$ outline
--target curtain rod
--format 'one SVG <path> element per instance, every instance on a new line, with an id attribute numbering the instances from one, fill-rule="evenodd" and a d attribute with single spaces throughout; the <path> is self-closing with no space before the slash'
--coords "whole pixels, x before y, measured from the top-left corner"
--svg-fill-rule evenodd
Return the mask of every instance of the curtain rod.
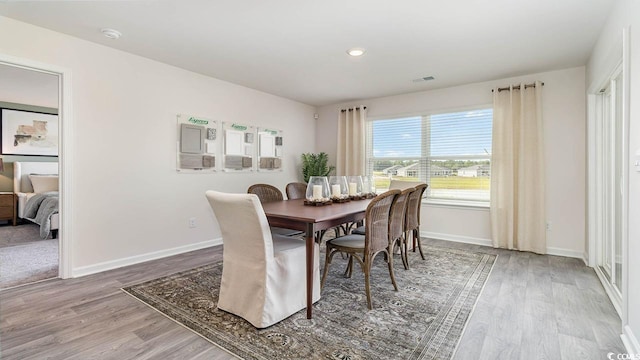
<path id="1" fill-rule="evenodd" d="M 341 112 L 353 111 L 355 109 L 342 109 Z M 363 109 L 367 109 L 367 107 L 365 106 L 363 107 L 361 108 Z M 359 107 L 356 107 L 356 109 L 359 109 Z"/>
<path id="2" fill-rule="evenodd" d="M 525 88 L 535 87 L 535 83 L 531 83 L 533 84 L 525 84 Z M 502 88 L 498 88 L 498 92 L 506 90 L 510 90 L 510 87 L 506 87 Z M 514 89 L 518 89 L 519 90 L 521 86 L 519 85 L 515 85 L 511 87 Z M 544 82 L 541 82 L 541 86 L 544 86 Z M 494 89 L 492 89 L 492 92 L 494 92 Z"/>

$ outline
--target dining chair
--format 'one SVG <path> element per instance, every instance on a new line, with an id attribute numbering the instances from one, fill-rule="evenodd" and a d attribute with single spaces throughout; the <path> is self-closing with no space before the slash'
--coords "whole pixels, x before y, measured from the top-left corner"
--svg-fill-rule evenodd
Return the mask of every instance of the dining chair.
<path id="1" fill-rule="evenodd" d="M 287 197 L 287 198 L 291 200 L 296 199 L 303 199 L 306 197 L 307 183 L 296 182 L 292 182 L 292 183 L 287 184 L 285 189 Z"/>
<path id="2" fill-rule="evenodd" d="M 275 201 L 283 201 L 284 199 L 282 192 L 276 187 L 268 184 L 255 184 L 248 187 L 247 193 L 251 194 L 255 194 L 259 199 L 261 203 L 265 203 Z M 303 232 L 298 230 L 289 229 L 278 227 L 271 227 L 271 232 L 274 234 L 286 236 L 297 236 L 303 234 Z"/>
<path id="3" fill-rule="evenodd" d="M 408 200 L 405 223 L 405 238 L 404 240 L 405 244 L 404 248 L 407 249 L 409 238 L 412 240 L 413 252 L 415 252 L 417 246 L 422 259 L 425 260 L 424 254 L 421 245 L 419 230 L 420 230 L 420 220 L 421 202 L 423 194 L 428 186 L 426 183 L 421 183 L 415 187 L 416 190 L 410 195 Z M 408 264 L 408 257 L 407 260 L 407 266 Z"/>
<path id="4" fill-rule="evenodd" d="M 274 235 L 269 231 L 269 225 L 260 201 L 255 194 L 230 194 L 214 191 L 207 191 L 206 196 L 221 229 L 223 242 L 223 266 L 218 305 L 219 309 L 240 316 L 257 328 L 265 328 L 278 322 L 306 307 L 306 272 L 300 271 L 306 267 L 306 246 L 305 242 L 289 237 Z M 313 302 L 320 300 L 319 261 L 319 246 L 315 244 L 314 255 L 313 294 Z"/>
<path id="5" fill-rule="evenodd" d="M 409 269 L 408 263 L 407 250 L 404 237 L 405 235 L 405 228 L 406 214 L 409 196 L 417 189 L 412 187 L 402 190 L 395 200 L 390 210 L 389 229 L 389 233 L 390 253 L 393 255 L 398 247 L 405 270 Z M 345 273 L 350 275 L 352 270 L 352 261 L 351 258 Z M 362 236 L 366 231 L 366 227 L 363 226 L 355 230 L 359 230 L 363 231 Z"/>
<path id="6" fill-rule="evenodd" d="M 277 187 L 267 184 L 255 184 L 248 187 L 247 193 L 257 195 L 261 203 L 264 203 L 274 201 L 280 201 L 284 200 L 283 194 Z"/>
<path id="7" fill-rule="evenodd" d="M 404 240 L 405 232 L 405 225 L 407 209 L 409 201 L 408 201 L 412 193 L 413 193 L 417 190 L 413 187 L 402 190 L 395 200 L 391 208 L 389 218 L 389 235 L 390 253 L 392 257 L 395 252 L 395 248 L 399 247 L 402 262 L 405 270 L 409 270 L 405 239 Z"/>
<path id="8" fill-rule="evenodd" d="M 407 206 L 409 197 L 416 189 L 412 187 L 402 190 L 401 192 L 397 197 L 390 211 L 389 234 L 389 238 L 391 246 L 392 254 L 396 252 L 396 247 L 398 247 L 400 253 L 404 268 L 409 269 L 408 265 L 407 248 L 404 237 L 405 235 L 405 226 Z M 352 234 L 364 235 L 366 232 L 366 226 L 363 225 L 352 231 Z M 351 272 L 350 267 L 346 271 Z"/>
<path id="9" fill-rule="evenodd" d="M 370 279 L 372 263 L 376 255 L 380 253 L 386 254 L 386 258 L 388 265 L 391 281 L 396 292 L 398 289 L 393 271 L 393 258 L 391 255 L 389 235 L 389 221 L 390 210 L 395 199 L 401 193 L 400 190 L 391 190 L 379 195 L 370 202 L 365 212 L 365 218 L 368 228 L 365 235 L 350 234 L 326 241 L 326 253 L 324 269 L 321 281 L 321 288 L 323 288 L 325 283 L 331 261 L 334 255 L 339 252 L 350 255 L 350 264 L 355 259 L 360 263 L 365 279 L 365 289 L 368 309 L 372 309 L 372 303 L 370 291 Z"/>
<path id="10" fill-rule="evenodd" d="M 394 179 L 390 181 L 389 190 L 394 190 L 396 189 L 400 190 L 404 190 L 409 188 L 413 188 L 416 186 L 424 183 L 416 181 L 412 181 L 396 180 Z M 364 235 L 366 227 L 363 225 L 352 230 L 352 233 Z"/>

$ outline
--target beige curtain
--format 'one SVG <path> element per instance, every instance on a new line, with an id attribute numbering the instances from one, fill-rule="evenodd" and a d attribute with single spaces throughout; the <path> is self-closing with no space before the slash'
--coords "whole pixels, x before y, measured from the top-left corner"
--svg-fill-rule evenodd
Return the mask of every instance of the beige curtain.
<path id="1" fill-rule="evenodd" d="M 541 103 L 541 83 L 536 81 L 535 86 L 525 87 L 524 82 L 518 89 L 511 86 L 509 90 L 494 89 L 493 139 L 491 165 L 491 223 L 493 243 L 494 247 L 530 251 L 542 254 L 546 252 L 544 148 Z"/>
<path id="2" fill-rule="evenodd" d="M 365 134 L 366 108 L 361 106 L 350 109 L 344 109 L 340 111 L 338 122 L 338 132 L 337 137 L 338 141 L 336 171 L 336 175 L 363 175 L 365 172 Z"/>

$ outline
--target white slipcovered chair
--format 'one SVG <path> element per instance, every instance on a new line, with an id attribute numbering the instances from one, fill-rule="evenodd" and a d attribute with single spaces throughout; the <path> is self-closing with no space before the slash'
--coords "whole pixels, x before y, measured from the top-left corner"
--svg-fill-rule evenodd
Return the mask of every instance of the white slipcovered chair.
<path id="1" fill-rule="evenodd" d="M 306 277 L 305 266 L 306 256 L 305 241 L 299 239 L 272 234 L 260 201 L 255 194 L 230 194 L 207 190 L 206 195 L 221 229 L 223 241 L 223 270 L 218 304 L 218 308 L 244 318 L 257 328 L 265 328 L 278 322 L 306 307 Z M 320 300 L 319 259 L 319 245 L 314 244 L 313 302 Z"/>

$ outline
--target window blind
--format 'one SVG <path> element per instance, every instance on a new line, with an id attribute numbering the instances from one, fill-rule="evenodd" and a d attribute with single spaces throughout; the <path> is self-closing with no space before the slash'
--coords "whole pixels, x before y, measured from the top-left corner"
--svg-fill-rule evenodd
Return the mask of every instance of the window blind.
<path id="1" fill-rule="evenodd" d="M 430 184 L 425 195 L 429 198 L 443 200 L 464 200 L 489 201 L 490 164 L 493 112 L 491 108 L 400 118 L 375 120 L 370 122 L 367 141 L 369 145 L 367 157 L 368 173 L 373 175 L 380 192 L 386 190 L 391 179 L 414 181 L 419 180 Z"/>

